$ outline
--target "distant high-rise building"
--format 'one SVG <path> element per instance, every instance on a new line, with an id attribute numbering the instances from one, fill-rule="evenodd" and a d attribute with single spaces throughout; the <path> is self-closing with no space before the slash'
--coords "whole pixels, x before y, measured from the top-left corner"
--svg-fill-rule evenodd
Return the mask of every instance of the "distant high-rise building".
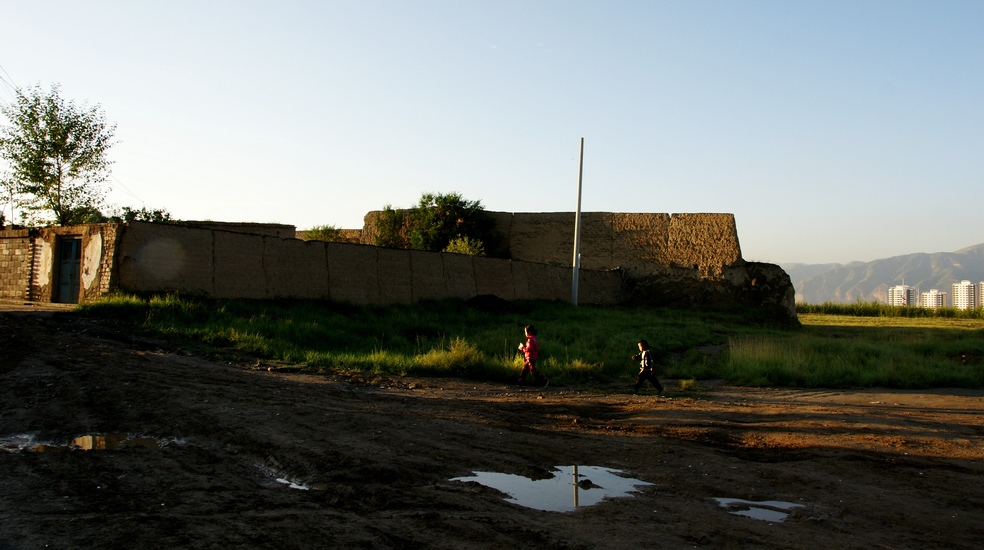
<path id="1" fill-rule="evenodd" d="M 888 288 L 888 304 L 894 306 L 907 306 L 916 304 L 916 289 L 903 284 Z"/>
<path id="2" fill-rule="evenodd" d="M 938 291 L 937 289 L 931 289 L 930 291 L 921 293 L 921 306 L 927 308 L 938 309 L 936 308 L 946 307 L 947 301 L 947 293 Z"/>
<path id="3" fill-rule="evenodd" d="M 973 309 L 979 306 L 979 298 L 978 291 L 979 285 L 974 285 L 968 280 L 964 280 L 959 283 L 952 284 L 952 297 L 953 307 L 957 309 Z"/>

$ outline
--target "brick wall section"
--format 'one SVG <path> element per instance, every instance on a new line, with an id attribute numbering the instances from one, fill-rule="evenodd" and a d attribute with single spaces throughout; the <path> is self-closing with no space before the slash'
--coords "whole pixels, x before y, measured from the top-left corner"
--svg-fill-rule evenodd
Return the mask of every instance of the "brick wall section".
<path id="1" fill-rule="evenodd" d="M 55 280 L 57 276 L 58 244 L 60 239 L 65 237 L 80 238 L 82 243 L 82 258 L 78 301 L 83 302 L 108 293 L 114 288 L 113 265 L 117 239 L 117 227 L 113 224 L 94 224 L 75 226 L 64 226 L 27 230 L 12 230 L 0 231 L 0 298 L 50 302 L 55 298 Z"/>
<path id="2" fill-rule="evenodd" d="M 29 299 L 33 254 L 33 239 L 27 230 L 2 230 L 0 234 L 0 299 L 15 300 L 25 300 Z"/>
<path id="3" fill-rule="evenodd" d="M 83 241 L 83 260 L 79 301 L 84 302 L 106 294 L 115 289 L 114 269 L 115 265 L 115 253 L 118 241 L 118 226 L 114 224 L 100 224 L 94 225 L 82 226 L 80 231 Z"/>

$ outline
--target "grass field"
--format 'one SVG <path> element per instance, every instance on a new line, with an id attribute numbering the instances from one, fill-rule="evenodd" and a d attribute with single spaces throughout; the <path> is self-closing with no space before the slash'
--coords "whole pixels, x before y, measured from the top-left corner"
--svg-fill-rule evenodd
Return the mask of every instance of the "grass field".
<path id="1" fill-rule="evenodd" d="M 452 300 L 405 306 L 354 306 L 327 302 L 209 301 L 166 296 L 151 297 L 119 296 L 78 307 L 83 314 L 125 324 L 129 328 L 213 355 L 231 352 L 284 362 L 306 371 L 354 370 L 401 375 L 456 376 L 507 382 L 516 379 L 522 363 L 516 351 L 527 323 L 538 327 L 541 347 L 540 369 L 556 384 L 586 384 L 632 380 L 639 367 L 629 359 L 642 337 L 663 360 L 662 377 L 684 380 L 721 379 L 739 385 L 850 388 L 878 386 L 901 388 L 952 387 L 984 387 L 984 319 L 971 317 L 909 317 L 802 313 L 799 327 L 774 322 L 757 311 L 706 311 L 637 307 L 574 306 L 555 302 L 514 302 L 506 312 L 479 311 Z"/>

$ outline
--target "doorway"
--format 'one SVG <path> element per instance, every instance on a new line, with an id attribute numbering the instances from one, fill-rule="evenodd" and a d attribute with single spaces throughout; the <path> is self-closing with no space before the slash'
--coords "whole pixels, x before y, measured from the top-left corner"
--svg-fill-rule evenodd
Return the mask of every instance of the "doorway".
<path id="1" fill-rule="evenodd" d="M 54 301 L 62 303 L 78 303 L 80 274 L 81 270 L 82 242 L 81 238 L 71 237 L 59 239 L 59 260 L 57 268 L 57 289 Z"/>

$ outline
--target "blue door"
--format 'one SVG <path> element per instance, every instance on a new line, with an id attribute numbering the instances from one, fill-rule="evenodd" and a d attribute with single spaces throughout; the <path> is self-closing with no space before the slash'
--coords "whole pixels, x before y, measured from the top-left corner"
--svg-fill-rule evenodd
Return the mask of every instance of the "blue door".
<path id="1" fill-rule="evenodd" d="M 58 282 L 55 301 L 63 303 L 78 303 L 80 274 L 82 250 L 80 238 L 62 238 L 59 242 Z"/>

